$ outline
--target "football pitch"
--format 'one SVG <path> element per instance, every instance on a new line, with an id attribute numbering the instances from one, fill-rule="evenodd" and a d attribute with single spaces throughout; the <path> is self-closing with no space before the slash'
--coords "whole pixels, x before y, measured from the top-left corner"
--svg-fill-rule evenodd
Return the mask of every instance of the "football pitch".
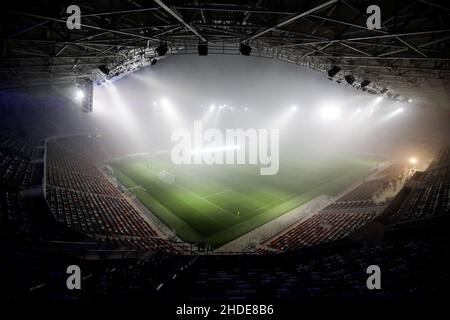
<path id="1" fill-rule="evenodd" d="M 260 176 L 258 165 L 173 165 L 168 154 L 145 158 L 120 160 L 113 163 L 114 174 L 122 185 L 130 190 L 144 206 L 157 216 L 185 242 L 205 242 L 216 248 L 311 200 L 320 195 L 335 195 L 354 182 L 365 178 L 380 159 L 371 157 L 340 152 L 291 152 L 280 155 L 280 168 L 278 174 L 271 176 Z M 161 172 L 166 172 L 175 177 L 175 182 L 164 181 L 161 177 Z"/>

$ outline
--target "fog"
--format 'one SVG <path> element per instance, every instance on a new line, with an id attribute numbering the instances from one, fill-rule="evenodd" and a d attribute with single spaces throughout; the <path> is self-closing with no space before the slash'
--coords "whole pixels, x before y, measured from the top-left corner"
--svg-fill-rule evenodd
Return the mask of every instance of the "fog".
<path id="1" fill-rule="evenodd" d="M 228 128 L 275 128 L 280 130 L 280 138 L 283 148 L 295 148 L 340 149 L 350 151 L 388 155 L 400 150 L 395 147 L 407 141 L 414 141 L 401 151 L 402 156 L 419 152 L 422 146 L 429 146 L 430 142 L 419 140 L 424 137 L 436 141 L 441 138 L 437 121 L 432 127 L 423 124 L 425 110 L 414 103 L 404 104 L 358 90 L 345 84 L 331 81 L 324 75 L 299 66 L 274 60 L 252 57 L 211 55 L 206 57 L 192 56 L 171 56 L 161 60 L 155 65 L 138 71 L 116 81 L 96 86 L 94 93 L 94 111 L 92 116 L 97 122 L 99 131 L 113 133 L 125 139 L 142 151 L 156 146 L 163 148 L 171 147 L 170 134 L 174 129 L 181 128 L 192 130 L 193 121 L 200 120 L 204 126 L 224 130 Z"/>
<path id="2" fill-rule="evenodd" d="M 438 109 L 424 108 L 417 102 L 404 104 L 361 91 L 342 83 L 331 81 L 324 75 L 299 66 L 270 59 L 241 56 L 213 55 L 202 57 L 191 55 L 167 56 L 153 66 L 142 69 L 118 80 L 95 86 L 93 113 L 81 113 L 75 85 L 42 89 L 30 99 L 29 94 L 2 92 L 2 127 L 28 132 L 32 136 L 47 136 L 57 134 L 92 133 L 113 134 L 119 144 L 137 152 L 171 148 L 173 144 L 170 139 L 172 131 L 180 127 L 191 131 L 195 120 L 202 121 L 204 128 L 217 128 L 221 130 L 236 128 L 251 129 L 280 129 L 281 150 L 306 148 L 333 149 L 398 157 L 404 159 L 413 156 L 425 158 L 448 137 L 448 119 L 440 114 Z"/>

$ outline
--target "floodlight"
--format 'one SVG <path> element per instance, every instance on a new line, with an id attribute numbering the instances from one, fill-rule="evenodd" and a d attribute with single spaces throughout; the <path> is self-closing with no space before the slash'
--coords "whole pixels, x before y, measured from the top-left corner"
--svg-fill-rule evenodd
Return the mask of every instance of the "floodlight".
<path id="1" fill-rule="evenodd" d="M 417 158 L 413 157 L 412 156 L 409 160 L 410 164 L 417 164 L 418 161 Z"/>
<path id="2" fill-rule="evenodd" d="M 353 75 L 347 75 L 344 77 L 346 81 L 349 85 L 352 85 L 354 83 L 355 79 Z"/>
<path id="3" fill-rule="evenodd" d="M 363 110 L 361 108 L 357 108 L 352 114 L 351 116 L 353 116 L 351 117 L 355 116 L 361 112 Z"/>
<path id="4" fill-rule="evenodd" d="M 337 66 L 333 66 L 329 71 L 328 69 L 328 73 L 327 71 L 329 77 L 331 78 L 335 76 L 339 71 L 340 73 L 341 68 Z"/>
<path id="5" fill-rule="evenodd" d="M 360 88 L 364 88 L 370 84 L 372 82 L 369 80 L 364 80 L 362 81 L 360 86 L 362 87 Z"/>
<path id="6" fill-rule="evenodd" d="M 168 47 L 166 43 L 164 43 L 160 44 L 156 49 L 156 53 L 157 52 L 159 56 L 163 56 L 166 55 L 167 51 L 168 51 Z"/>
<path id="7" fill-rule="evenodd" d="M 242 55 L 249 56 L 252 50 L 252 48 L 247 44 L 241 43 L 240 46 L 240 52 Z"/>
<path id="8" fill-rule="evenodd" d="M 383 116 L 382 121 L 385 121 L 390 119 L 398 115 L 404 111 L 405 110 L 401 107 L 400 107 L 395 110 L 391 112 L 384 117 Z"/>
<path id="9" fill-rule="evenodd" d="M 198 44 L 198 52 L 199 56 L 207 56 L 208 54 L 208 47 L 207 43 L 202 43 Z"/>
<path id="10" fill-rule="evenodd" d="M 82 100 L 85 96 L 84 92 L 80 89 L 77 89 L 76 94 L 76 96 L 75 96 L 78 100 Z"/>
<path id="11" fill-rule="evenodd" d="M 77 85 L 77 89 L 75 94 L 75 98 L 77 99 L 80 104 L 81 108 L 81 111 L 86 112 L 92 112 L 93 110 L 93 81 L 89 79 L 88 79 L 80 81 Z"/>
<path id="12" fill-rule="evenodd" d="M 341 109 L 335 106 L 328 106 L 321 109 L 321 116 L 323 120 L 336 120 L 340 118 L 341 116 Z"/>
<path id="13" fill-rule="evenodd" d="M 110 71 L 108 67 L 106 65 L 102 65 L 97 68 L 106 76 L 108 75 Z"/>
<path id="14" fill-rule="evenodd" d="M 169 105 L 169 102 L 167 98 L 162 98 L 161 100 L 161 104 L 166 107 L 167 106 Z"/>

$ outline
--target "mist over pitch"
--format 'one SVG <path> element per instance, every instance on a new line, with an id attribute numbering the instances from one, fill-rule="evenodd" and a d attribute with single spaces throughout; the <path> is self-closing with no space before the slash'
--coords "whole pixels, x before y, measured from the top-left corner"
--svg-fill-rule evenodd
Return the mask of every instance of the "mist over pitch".
<path id="1" fill-rule="evenodd" d="M 129 143 L 145 152 L 150 148 L 169 149 L 175 146 L 170 138 L 173 131 L 177 129 L 192 130 L 194 121 L 201 121 L 205 129 L 214 128 L 219 130 L 232 129 L 280 129 L 280 149 L 288 149 L 302 146 L 317 149 L 343 149 L 371 153 L 389 153 L 393 146 L 386 143 L 386 136 L 407 135 L 413 136 L 426 132 L 432 135 L 440 135 L 435 126 L 424 126 L 419 129 L 409 125 L 423 116 L 424 111 L 413 104 L 404 105 L 382 97 L 357 90 L 351 87 L 331 82 L 320 74 L 291 64 L 261 58 L 234 56 L 181 57 L 171 56 L 160 63 L 131 74 L 127 77 L 95 87 L 94 96 L 94 118 L 98 130 L 128 138 Z M 158 136 L 155 147 L 155 139 L 148 138 Z"/>

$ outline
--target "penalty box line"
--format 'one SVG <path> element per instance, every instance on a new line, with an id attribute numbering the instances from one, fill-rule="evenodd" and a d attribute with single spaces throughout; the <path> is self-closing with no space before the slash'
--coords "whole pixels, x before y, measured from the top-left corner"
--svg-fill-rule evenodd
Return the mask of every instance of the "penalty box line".
<path id="1" fill-rule="evenodd" d="M 234 190 L 231 188 L 227 188 L 229 189 L 225 189 L 225 190 L 210 194 L 206 195 L 205 197 L 206 199 L 212 197 L 222 194 L 232 191 Z"/>
<path id="2" fill-rule="evenodd" d="M 207 199 L 188 189 L 184 187 L 179 184 L 175 184 L 179 187 L 187 192 L 192 194 L 198 198 L 199 198 L 204 201 L 208 203 L 214 207 L 231 215 L 235 216 L 235 214 L 213 203 Z"/>

